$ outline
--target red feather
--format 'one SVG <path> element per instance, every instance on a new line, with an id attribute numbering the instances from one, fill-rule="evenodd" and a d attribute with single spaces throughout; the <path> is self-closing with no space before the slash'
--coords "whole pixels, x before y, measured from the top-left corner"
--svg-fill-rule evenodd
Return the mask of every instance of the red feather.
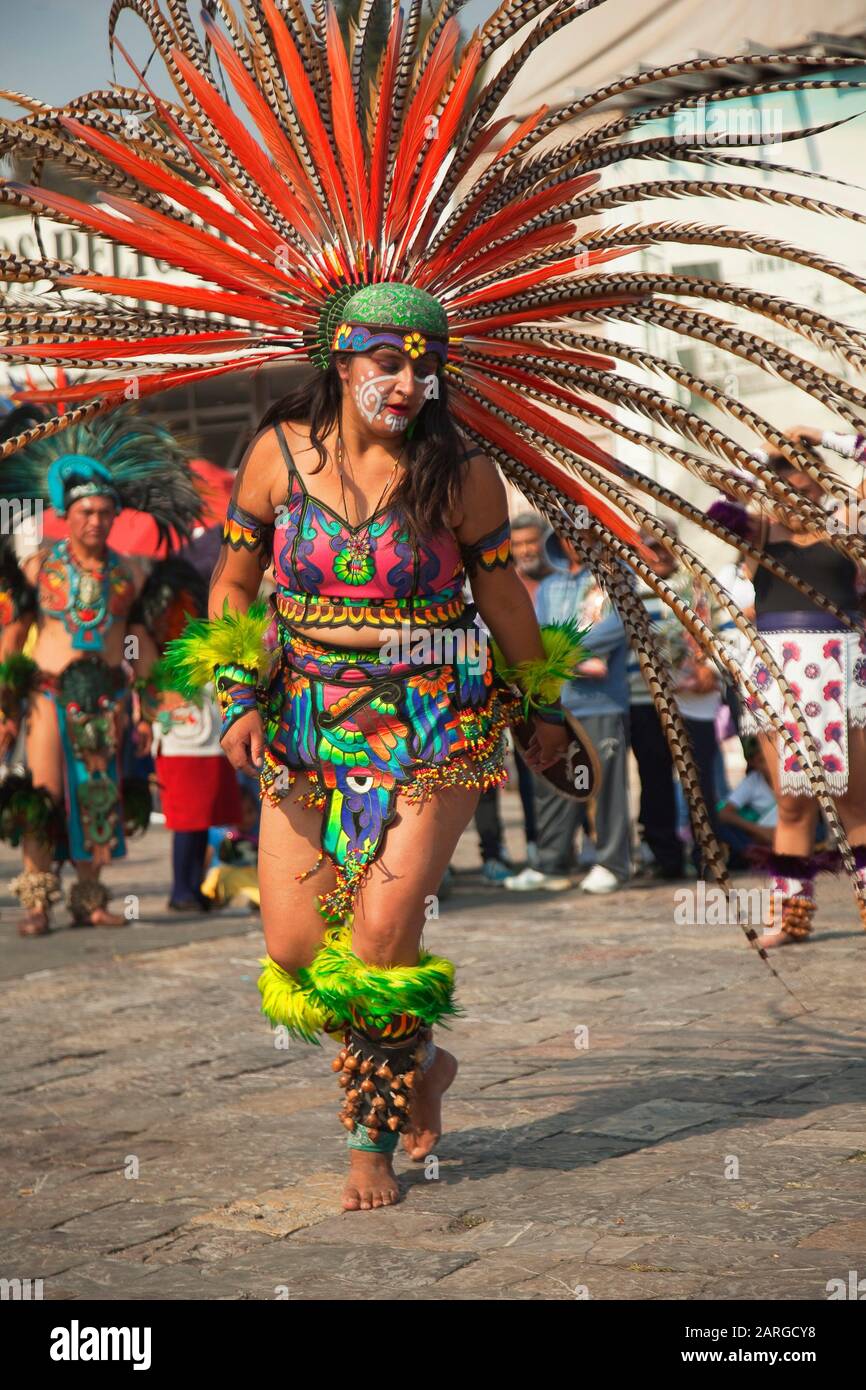
<path id="1" fill-rule="evenodd" d="M 300 123 L 309 142 L 310 154 L 326 189 L 330 191 L 332 202 L 331 211 L 339 216 L 346 234 L 346 245 L 352 245 L 348 236 L 349 210 L 346 190 L 332 151 L 329 137 L 318 108 L 318 103 L 302 60 L 283 17 L 277 10 L 273 0 L 263 0 L 266 17 L 273 36 L 289 93 Z"/>
<path id="2" fill-rule="evenodd" d="M 156 258 L 172 259 L 178 267 L 202 278 L 220 283 L 225 288 L 246 290 L 249 286 L 236 274 L 229 274 L 202 261 L 199 252 L 190 257 L 188 249 L 180 250 L 175 237 L 170 244 L 165 236 L 151 235 L 133 222 L 103 213 L 95 206 L 40 187 L 33 187 L 12 182 L 5 186 L 25 194 L 46 209 L 61 213 L 79 225 L 99 232 L 116 242 Z M 103 195 L 107 202 L 111 195 Z"/>
<path id="3" fill-rule="evenodd" d="M 636 549 L 646 558 L 650 558 L 637 533 L 621 515 L 595 494 L 587 490 L 571 475 L 552 463 L 536 448 L 525 441 L 511 428 L 478 402 L 466 396 L 456 387 L 452 386 L 449 396 L 449 402 L 455 417 L 498 446 L 505 453 L 527 467 L 536 477 L 553 485 L 573 501 L 586 507 L 592 516 L 616 536 Z"/>
<path id="4" fill-rule="evenodd" d="M 123 46 L 115 36 L 115 44 L 136 76 L 140 85 L 151 99 L 160 118 L 193 160 L 202 170 L 208 180 L 216 184 L 227 200 L 240 214 L 254 224 L 267 244 L 276 250 L 281 244 L 281 240 L 271 225 L 254 206 L 248 204 L 222 175 L 216 166 L 209 162 L 181 128 L 164 102 L 157 96 Z"/>
<path id="5" fill-rule="evenodd" d="M 460 241 L 449 240 L 433 258 L 437 277 L 452 265 L 462 265 L 479 247 L 487 247 L 515 230 L 526 226 L 531 219 L 553 208 L 563 205 L 572 197 L 598 182 L 598 175 L 588 174 L 574 177 L 554 186 L 546 186 L 529 197 L 512 202 L 481 224 Z M 562 226 L 568 222 L 564 218 Z"/>
<path id="6" fill-rule="evenodd" d="M 463 114 L 478 67 L 481 53 L 481 42 L 479 38 L 469 44 L 465 51 L 456 81 L 447 99 L 445 108 L 440 118 L 436 140 L 432 141 L 421 168 L 414 192 L 398 254 L 402 254 L 415 232 L 416 226 L 446 152 L 451 149 L 457 126 Z"/>
<path id="7" fill-rule="evenodd" d="M 196 309 L 269 324 L 276 327 L 290 327 L 298 316 L 288 304 L 284 308 L 272 300 L 259 299 L 249 295 L 227 293 L 190 286 L 140 279 L 125 279 L 84 273 L 57 277 L 56 283 L 65 286 L 73 285 L 85 289 L 134 298 L 146 302 L 163 303 L 173 307 Z"/>
<path id="8" fill-rule="evenodd" d="M 599 262 L 593 258 L 598 254 L 598 261 L 605 261 L 619 255 L 629 254 L 633 248 L 616 248 L 599 253 L 582 253 L 578 251 L 546 266 L 538 267 L 530 271 L 504 278 L 449 301 L 449 309 L 465 308 L 482 303 L 521 293 L 530 288 L 561 276 L 565 281 L 563 288 L 569 287 L 565 277 L 590 268 Z"/>
<path id="9" fill-rule="evenodd" d="M 459 21 L 452 16 L 444 25 L 424 71 L 406 115 L 395 156 L 390 201 L 386 223 L 386 235 L 389 240 L 398 233 L 403 225 L 411 178 L 415 172 L 424 143 L 431 140 L 426 119 L 434 112 L 450 74 L 460 30 Z M 438 127 L 432 140 L 435 145 L 441 138 Z"/>
<path id="10" fill-rule="evenodd" d="M 224 278 L 232 278 L 244 286 L 268 294 L 278 294 L 293 290 L 297 293 L 306 294 L 306 282 L 290 274 L 279 272 L 239 249 L 233 249 L 205 231 L 178 224 L 168 217 L 114 194 L 104 193 L 101 201 L 130 218 L 133 224 L 153 232 L 166 248 L 185 255 L 190 262 L 197 258 L 200 269 L 196 272 L 206 279 L 218 280 L 220 271 Z"/>
<path id="11" fill-rule="evenodd" d="M 477 374 L 484 374 L 485 388 L 491 387 L 491 399 L 502 405 L 506 404 L 505 394 L 498 398 L 492 393 L 500 377 L 540 392 L 555 396 L 565 404 L 580 409 L 588 409 L 609 419 L 614 419 L 611 411 L 590 401 L 568 387 L 556 382 L 548 381 L 539 370 L 500 363 L 488 365 L 473 361 L 465 363 L 465 376 L 477 384 Z M 614 457 L 571 427 L 564 426 L 559 419 L 546 413 L 553 408 L 545 401 L 537 406 L 527 404 L 522 393 L 516 393 L 505 387 L 512 402 L 511 410 L 555 440 L 579 453 L 590 461 L 622 477 L 621 467 Z M 579 449 L 571 440 L 582 441 Z"/>
<path id="12" fill-rule="evenodd" d="M 382 76 L 375 127 L 374 141 L 371 159 L 370 192 L 370 223 L 378 249 L 382 238 L 382 222 L 387 165 L 393 110 L 393 92 L 403 30 L 403 10 L 397 5 L 392 19 Z"/>
<path id="13" fill-rule="evenodd" d="M 199 215 L 202 219 L 218 228 L 240 245 L 260 256 L 271 257 L 279 239 L 272 233 L 269 244 L 261 239 L 241 220 L 185 180 L 173 175 L 154 163 L 139 156 L 111 137 L 71 117 L 61 116 L 60 121 L 71 133 L 109 158 L 121 169 L 146 186 L 167 195 L 186 209 Z"/>
<path id="14" fill-rule="evenodd" d="M 328 2 L 326 44 L 327 56 L 332 85 L 331 95 L 334 135 L 351 200 L 357 236 L 362 245 L 357 249 L 360 254 L 371 237 L 367 222 L 369 207 L 369 190 L 366 173 L 363 145 L 358 124 L 353 90 L 347 55 L 335 8 Z"/>
<path id="15" fill-rule="evenodd" d="M 174 351 L 180 355 L 190 349 L 225 343 L 249 342 L 250 337 L 248 329 L 216 331 L 178 335 L 163 335 L 126 341 L 113 338 L 91 339 L 60 344 L 6 345 L 3 353 L 27 356 L 28 360 L 45 360 L 86 359 L 101 361 L 113 359 L 130 361 L 144 354 L 156 354 Z"/>
<path id="16" fill-rule="evenodd" d="M 276 173 L 268 158 L 240 120 L 222 98 L 179 49 L 174 47 L 172 55 L 198 102 L 223 140 L 275 207 L 293 224 L 306 220 L 298 200 Z"/>
<path id="17" fill-rule="evenodd" d="M 275 118 L 273 112 L 247 71 L 233 46 L 217 27 L 207 12 L 203 10 L 202 21 L 209 36 L 228 72 L 234 86 L 256 123 L 281 174 L 294 188 L 298 196 L 298 205 L 311 213 L 319 221 L 317 200 L 296 154 Z M 302 228 L 312 245 L 318 246 L 318 235 L 308 217 L 303 217 Z"/>

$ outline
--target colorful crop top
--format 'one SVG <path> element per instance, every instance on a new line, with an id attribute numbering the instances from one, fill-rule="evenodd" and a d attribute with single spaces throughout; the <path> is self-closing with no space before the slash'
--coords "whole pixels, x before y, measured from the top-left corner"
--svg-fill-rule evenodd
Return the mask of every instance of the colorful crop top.
<path id="1" fill-rule="evenodd" d="M 435 624 L 457 616 L 465 609 L 464 584 L 478 566 L 489 568 L 510 563 L 509 522 L 472 545 L 461 544 L 451 531 L 443 529 L 418 544 L 412 540 L 393 506 L 381 508 L 363 523 L 354 527 L 323 502 L 309 494 L 291 455 L 282 429 L 275 427 L 288 470 L 289 494 L 270 528 L 232 501 L 226 519 L 224 541 L 233 548 L 271 550 L 267 532 L 273 532 L 272 551 L 277 586 L 273 600 L 280 615 L 290 624 L 377 626 L 408 620 L 420 624 Z"/>

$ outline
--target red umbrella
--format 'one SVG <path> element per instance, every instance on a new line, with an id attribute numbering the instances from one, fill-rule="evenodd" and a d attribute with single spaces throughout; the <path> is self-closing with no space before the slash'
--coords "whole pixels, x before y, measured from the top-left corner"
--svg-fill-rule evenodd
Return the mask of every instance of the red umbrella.
<path id="1" fill-rule="evenodd" d="M 156 524 L 149 513 L 125 508 L 117 518 L 109 535 L 108 545 L 120 554 L 164 558 L 170 551 L 165 542 L 159 542 Z M 199 480 L 204 505 L 201 525 L 204 530 L 223 523 L 234 480 L 230 473 L 205 459 L 195 459 L 190 462 L 191 469 Z M 52 541 L 64 538 L 68 533 L 66 521 L 58 517 L 52 508 L 44 507 L 42 519 L 44 537 Z"/>

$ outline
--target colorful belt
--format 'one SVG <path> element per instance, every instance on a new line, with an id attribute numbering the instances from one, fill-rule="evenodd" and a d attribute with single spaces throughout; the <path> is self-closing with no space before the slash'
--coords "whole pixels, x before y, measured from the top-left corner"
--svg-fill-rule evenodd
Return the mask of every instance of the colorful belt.
<path id="1" fill-rule="evenodd" d="M 273 596 L 275 608 L 282 619 L 296 626 L 319 625 L 362 627 L 393 627 L 405 622 L 421 625 L 436 625 L 460 615 L 466 606 L 461 587 L 433 595 L 374 600 L 341 595 L 333 596 L 293 592 L 279 585 Z"/>

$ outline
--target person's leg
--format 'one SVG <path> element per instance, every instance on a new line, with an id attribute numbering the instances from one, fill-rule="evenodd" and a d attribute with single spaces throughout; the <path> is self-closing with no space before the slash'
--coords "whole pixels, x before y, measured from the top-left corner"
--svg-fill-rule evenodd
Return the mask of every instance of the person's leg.
<path id="1" fill-rule="evenodd" d="M 766 871 L 770 874 L 773 899 L 772 919 L 778 930 L 763 934 L 759 942 L 765 949 L 807 939 L 815 909 L 814 887 L 815 867 L 813 851 L 818 808 L 816 799 L 807 795 L 782 795 L 781 790 L 778 735 L 763 733 L 758 737 L 764 753 L 770 781 L 776 797 L 778 820 L 775 832 L 772 853 L 766 856 Z"/>
<path id="2" fill-rule="evenodd" d="M 109 913 L 107 905 L 111 896 L 107 888 L 99 879 L 101 864 L 82 860 L 73 860 L 78 880 L 70 888 L 69 905 L 73 921 L 78 926 L 120 927 L 127 925 L 128 919 L 121 914 Z"/>
<path id="3" fill-rule="evenodd" d="M 201 885 L 204 875 L 204 861 L 207 844 L 207 829 L 198 831 L 174 831 L 172 849 L 173 882 L 169 901 L 171 905 L 189 905 L 193 903 L 201 903 Z"/>
<path id="4" fill-rule="evenodd" d="M 716 783 L 716 761 L 718 749 L 714 719 L 683 718 L 691 743 L 698 772 L 700 789 L 704 800 L 709 821 L 717 837 L 719 833 L 719 822 L 716 807 L 717 798 Z M 693 859 L 699 878 L 705 878 L 708 870 L 702 858 L 693 826 L 695 844 Z"/>
<path id="5" fill-rule="evenodd" d="M 621 714 L 591 716 L 581 721 L 598 754 L 601 764 L 601 784 L 594 804 L 596 863 L 625 884 L 631 874 L 631 829 L 628 796 L 627 757 L 629 746 L 628 718 Z"/>
<path id="6" fill-rule="evenodd" d="M 545 875 L 556 877 L 569 875 L 574 869 L 574 838 L 583 810 L 581 803 L 568 800 L 557 794 L 543 777 L 533 773 L 536 825 L 536 842 L 538 849 L 538 870 Z"/>
<path id="7" fill-rule="evenodd" d="M 481 794 L 474 818 L 479 837 L 479 846 L 482 862 L 487 863 L 493 860 L 500 860 L 504 858 L 503 837 L 503 829 L 499 809 L 499 788 L 492 785 Z"/>
<path id="8" fill-rule="evenodd" d="M 518 786 L 521 802 L 524 821 L 525 838 L 528 844 L 534 844 L 537 840 L 537 832 L 535 808 L 535 788 L 532 774 L 516 749 L 514 755 L 517 774 Z"/>
<path id="9" fill-rule="evenodd" d="M 866 891 L 866 728 L 859 727 L 849 728 L 848 747 L 849 766 L 848 787 L 846 792 L 835 799 L 836 807 L 848 840 L 853 850 L 861 889 Z M 862 901 L 857 902 L 865 926 L 866 914 Z"/>
<path id="10" fill-rule="evenodd" d="M 419 943 L 427 909 L 460 837 L 471 820 L 480 794 L 477 789 L 459 786 L 438 788 L 428 801 L 411 805 L 399 798 L 397 819 L 388 829 L 384 846 L 357 895 L 350 941 L 329 942 L 329 989 L 338 990 L 346 973 L 366 978 L 365 969 L 378 970 L 377 979 L 387 985 L 394 967 L 418 967 Z M 318 1006 L 318 1018 L 309 1004 L 322 982 L 322 973 L 305 969 L 319 960 L 325 925 L 317 909 L 317 896 L 336 887 L 335 867 L 323 856 L 314 872 L 308 873 L 319 856 L 322 812 L 300 803 L 309 788 L 301 778 L 277 807 L 264 802 L 260 835 L 259 874 L 263 926 L 269 957 L 285 975 L 274 984 L 274 971 L 261 985 L 267 1013 L 278 1022 L 288 987 L 290 1016 L 294 1022 L 296 1006 L 303 1009 L 303 1022 L 313 1030 L 327 1025 L 327 1011 Z M 423 1157 L 438 1137 L 440 1099 L 456 1071 L 456 1060 L 437 1048 L 427 1072 L 414 1067 L 411 1127 L 405 1138 L 412 1157 Z M 396 1202 L 398 1193 L 389 1153 L 352 1148 L 350 1179 L 343 1199 L 346 1209 L 368 1208 Z M 418 1030 L 410 1031 L 407 1047 L 422 1047 Z M 342 1049 L 338 1061 L 358 1060 L 351 1047 Z M 357 1016 L 351 1041 L 364 1026 L 363 1016 Z M 281 995 L 276 1007 L 273 1001 L 273 988 Z"/>
<path id="11" fill-rule="evenodd" d="M 27 834 L 22 837 L 23 872 L 12 881 L 10 888 L 26 910 L 18 929 L 21 935 L 44 935 L 49 929 L 51 905 L 61 897 L 59 877 L 53 872 L 55 845 L 35 835 Z M 34 693 L 30 697 L 25 733 L 27 764 L 34 788 L 43 789 L 59 807 L 63 802 L 63 754 L 56 714 L 52 700 L 46 695 Z"/>
<path id="12" fill-rule="evenodd" d="M 641 788 L 639 817 L 643 830 L 643 837 L 663 875 L 673 878 L 682 874 L 683 846 L 677 832 L 677 817 L 673 762 L 655 705 L 631 705 L 629 724 L 631 746 L 637 762 Z"/>

